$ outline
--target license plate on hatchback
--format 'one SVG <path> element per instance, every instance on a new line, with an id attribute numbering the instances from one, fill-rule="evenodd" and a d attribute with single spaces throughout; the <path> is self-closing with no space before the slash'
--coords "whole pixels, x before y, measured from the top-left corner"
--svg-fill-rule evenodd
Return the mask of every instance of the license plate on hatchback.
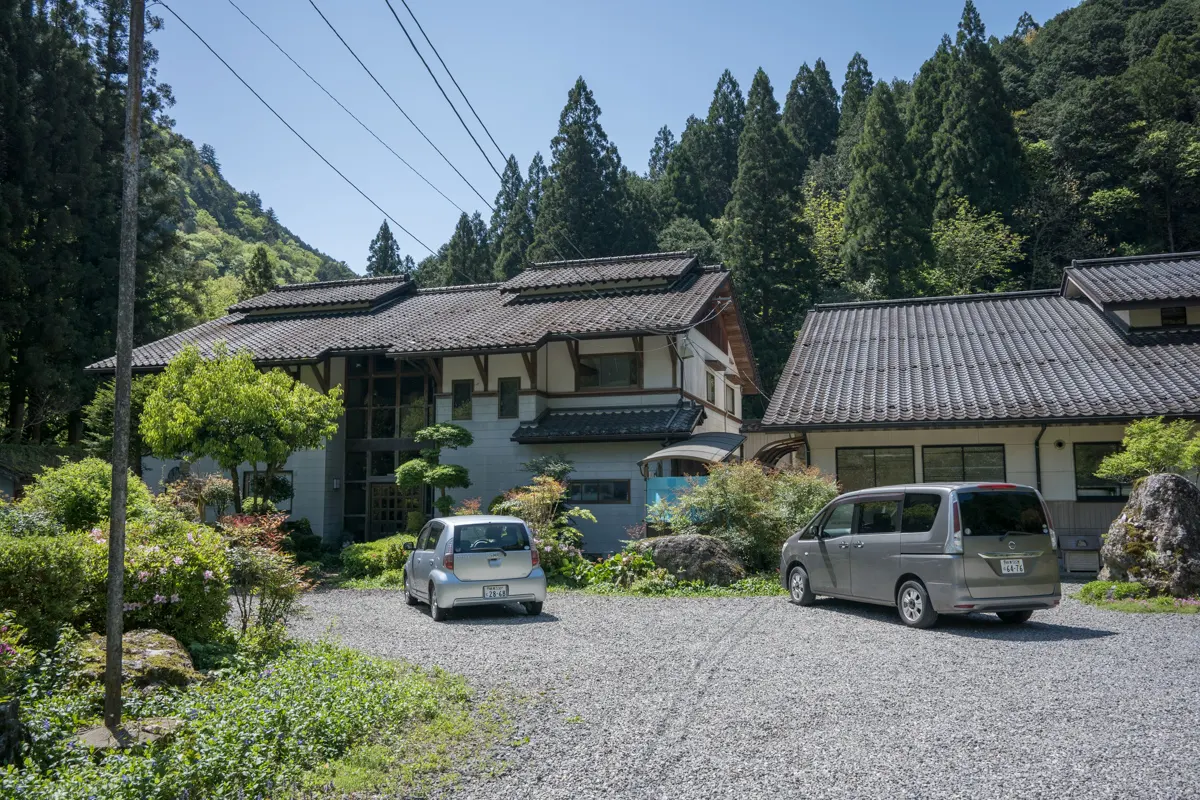
<path id="1" fill-rule="evenodd" d="M 507 585 L 496 585 L 492 586 L 483 586 L 483 595 L 484 599 L 499 599 L 506 598 L 508 594 L 508 589 Z"/>
<path id="2" fill-rule="evenodd" d="M 1023 559 L 1001 559 L 1001 570 L 1002 574 L 1022 574 L 1025 572 Z"/>

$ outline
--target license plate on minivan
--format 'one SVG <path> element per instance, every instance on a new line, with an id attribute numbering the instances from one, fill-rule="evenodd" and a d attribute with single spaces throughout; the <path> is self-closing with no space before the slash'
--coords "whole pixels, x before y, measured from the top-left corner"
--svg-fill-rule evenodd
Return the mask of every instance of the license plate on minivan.
<path id="1" fill-rule="evenodd" d="M 497 585 L 493 586 L 483 586 L 483 595 L 484 599 L 499 599 L 506 598 L 508 594 L 508 587 L 505 585 Z"/>
<path id="2" fill-rule="evenodd" d="M 1022 574 L 1025 572 L 1023 559 L 1001 559 L 1001 574 Z"/>

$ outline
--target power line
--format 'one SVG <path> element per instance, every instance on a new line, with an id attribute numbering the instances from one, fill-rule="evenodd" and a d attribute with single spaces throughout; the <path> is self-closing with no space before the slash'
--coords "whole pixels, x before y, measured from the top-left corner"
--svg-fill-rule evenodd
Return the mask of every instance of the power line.
<path id="1" fill-rule="evenodd" d="M 314 0 L 309 0 L 310 4 L 338 39 L 375 83 L 413 127 L 452 169 L 472 190 L 489 209 L 494 211 L 494 207 L 486 199 L 437 146 L 421 129 L 404 110 L 341 35 L 316 4 Z"/>
<path id="2" fill-rule="evenodd" d="M 252 19 L 246 13 L 234 0 L 227 1 L 283 55 L 295 66 L 313 83 L 396 158 L 423 181 L 462 213 L 466 213 L 464 209 L 456 203 L 443 192 L 399 154 L 315 78 Z"/>
<path id="3" fill-rule="evenodd" d="M 166 3 L 159 0 L 159 4 L 165 8 L 199 40 L 209 51 L 216 58 L 282 123 L 302 142 L 341 178 L 406 234 L 432 254 L 433 250 L 394 218 L 326 158 L 285 119 L 222 57 L 213 49 L 211 45 L 176 12 Z"/>
<path id="4" fill-rule="evenodd" d="M 504 162 L 507 163 L 508 157 L 498 145 L 487 127 L 478 114 L 444 61 L 409 6 L 406 0 L 400 0 L 412 18 L 418 29 L 448 75 L 461 96 L 489 138 Z"/>

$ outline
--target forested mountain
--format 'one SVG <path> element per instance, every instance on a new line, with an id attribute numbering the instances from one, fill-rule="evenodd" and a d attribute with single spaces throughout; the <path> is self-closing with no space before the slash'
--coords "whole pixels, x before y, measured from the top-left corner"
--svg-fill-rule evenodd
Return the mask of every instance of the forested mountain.
<path id="1" fill-rule="evenodd" d="M 863 53 L 853 55 L 838 89 L 819 53 L 798 68 L 780 107 L 776 91 L 760 69 L 745 94 L 729 70 L 720 75 L 707 113 L 689 118 L 679 139 L 664 125 L 653 140 L 646 174 L 629 170 L 601 126 L 599 105 L 581 77 L 570 90 L 546 168 L 538 155 L 526 176 L 510 158 L 490 227 L 464 214 L 449 243 L 419 265 L 417 280 L 429 284 L 503 279 L 533 260 L 630 253 L 650 249 L 691 249 L 732 269 L 764 379 L 773 385 L 809 305 L 821 301 L 963 293 L 1055 286 L 1072 258 L 1200 249 L 1200 0 L 1088 0 L 1040 25 L 1026 14 L 1008 36 L 990 38 L 974 4 L 968 0 L 960 20 L 911 79 L 876 80 Z"/>
<path id="2" fill-rule="evenodd" d="M 112 353 L 114 342 L 125 91 L 127 4 L 116 0 L 54 1 L 0 0 L 0 440 L 74 440 L 79 434 L 79 405 L 90 397 L 95 381 L 82 373 L 84 365 Z M 282 281 L 351 276 L 347 267 L 310 248 L 285 228 L 253 193 L 240 194 L 223 179 L 212 148 L 199 149 L 172 130 L 170 89 L 155 80 L 156 51 L 148 44 L 143 55 L 148 69 L 144 96 L 143 159 L 135 337 L 140 344 L 217 315 L 249 289 L 242 283 L 250 271 L 257 286 Z"/>

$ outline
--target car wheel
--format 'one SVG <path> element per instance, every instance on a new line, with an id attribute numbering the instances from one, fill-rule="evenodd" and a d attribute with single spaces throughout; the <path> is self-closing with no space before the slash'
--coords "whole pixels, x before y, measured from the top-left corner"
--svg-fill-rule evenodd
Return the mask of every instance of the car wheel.
<path id="1" fill-rule="evenodd" d="M 811 604 L 816 600 L 811 588 L 806 570 L 801 566 L 796 566 L 790 571 L 788 584 L 791 603 L 805 607 Z"/>
<path id="2" fill-rule="evenodd" d="M 419 601 L 413 593 L 410 586 L 408 573 L 405 571 L 404 585 L 406 597 L 406 602 L 408 606 L 417 606 Z"/>
<path id="3" fill-rule="evenodd" d="M 929 628 L 937 622 L 938 614 L 933 608 L 925 587 L 918 581 L 911 580 L 904 583 L 900 588 L 897 594 L 897 605 L 902 621 L 910 627 L 919 628 Z"/>
<path id="4" fill-rule="evenodd" d="M 537 616 L 541 614 L 543 609 L 543 602 L 537 601 L 539 602 L 531 602 L 523 603 L 524 608 L 529 616 Z"/>
<path id="5" fill-rule="evenodd" d="M 435 622 L 441 622 L 446 620 L 447 611 L 439 606 L 437 602 L 436 591 L 436 585 L 431 582 L 429 586 L 429 597 L 430 613 L 431 619 Z"/>
<path id="6" fill-rule="evenodd" d="M 998 612 L 997 615 L 1002 623 L 1009 624 L 1019 624 L 1027 622 L 1031 617 L 1033 612 L 1030 610 L 1017 611 Z"/>

